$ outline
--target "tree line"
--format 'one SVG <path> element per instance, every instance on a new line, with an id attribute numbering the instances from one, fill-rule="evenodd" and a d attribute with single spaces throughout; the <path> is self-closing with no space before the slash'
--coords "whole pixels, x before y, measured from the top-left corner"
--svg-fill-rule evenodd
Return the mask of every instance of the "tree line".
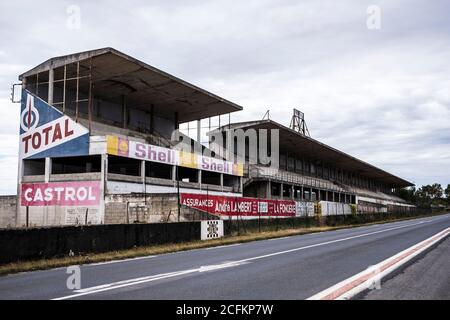
<path id="1" fill-rule="evenodd" d="M 444 190 L 441 184 L 435 183 L 430 185 L 425 185 L 417 189 L 414 187 L 404 188 L 399 190 L 398 196 L 410 203 L 414 204 L 419 207 L 444 206 L 450 206 L 450 183 Z"/>

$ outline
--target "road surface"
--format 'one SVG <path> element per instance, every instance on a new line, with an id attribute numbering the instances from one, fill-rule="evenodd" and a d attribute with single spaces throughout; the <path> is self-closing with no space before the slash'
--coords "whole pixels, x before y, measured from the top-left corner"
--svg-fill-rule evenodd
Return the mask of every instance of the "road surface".
<path id="1" fill-rule="evenodd" d="M 142 258 L 81 266 L 80 271 L 81 289 L 75 290 L 68 289 L 66 268 L 24 273 L 0 277 L 0 299 L 217 299 L 306 299 L 426 239 L 450 227 L 450 215 L 444 215 L 419 219 L 275 239 L 228 246 L 194 250 Z M 447 284 L 449 279 L 448 264 L 440 262 L 433 270 L 435 276 L 446 277 Z M 410 276 L 398 278 L 393 286 L 408 286 L 407 282 L 411 281 L 418 277 L 419 271 Z M 399 298 L 400 293 L 386 293 L 386 298 Z M 430 288 L 431 296 L 436 298 L 440 291 Z M 380 290 L 375 298 L 383 298 L 384 291 Z M 427 291 L 420 296 L 426 299 Z"/>

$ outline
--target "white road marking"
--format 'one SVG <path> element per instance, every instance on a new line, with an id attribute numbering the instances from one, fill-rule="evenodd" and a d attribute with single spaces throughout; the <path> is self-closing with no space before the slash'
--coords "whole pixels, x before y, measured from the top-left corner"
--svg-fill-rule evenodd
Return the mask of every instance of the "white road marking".
<path id="1" fill-rule="evenodd" d="M 370 288 L 375 283 L 382 280 L 386 276 L 412 259 L 426 250 L 446 237 L 450 234 L 450 228 L 447 228 L 431 237 L 422 241 L 367 269 L 324 290 L 308 298 L 308 300 L 345 300 L 350 299 L 356 295 Z"/>
<path id="2" fill-rule="evenodd" d="M 228 245 L 216 246 L 207 248 L 199 249 L 202 250 L 210 250 L 224 248 L 233 247 L 241 245 L 241 243 L 235 243 L 237 244 L 232 244 Z"/>
<path id="3" fill-rule="evenodd" d="M 147 259 L 156 257 L 156 255 L 152 255 L 150 256 L 145 256 L 133 258 L 129 258 L 120 260 L 114 260 L 102 262 L 87 264 L 81 265 L 84 266 L 95 266 L 111 264 L 118 263 L 133 261 Z"/>
<path id="4" fill-rule="evenodd" d="M 137 285 L 138 284 L 146 283 L 168 278 L 199 272 L 205 272 L 208 268 L 208 266 L 202 266 L 202 267 L 169 273 L 161 274 L 138 278 L 115 282 L 85 289 L 81 292 L 74 294 L 53 299 L 51 300 L 63 300 L 106 291 L 113 290 L 124 287 Z M 390 231 L 414 226 L 426 223 L 425 221 L 420 221 L 420 222 L 394 227 L 376 231 L 343 238 L 319 243 L 300 247 L 263 255 L 253 257 L 231 262 L 227 262 L 223 264 L 224 268 L 238 266 L 242 264 L 261 259 L 312 248 L 345 241 L 369 236 Z M 216 265 L 207 271 L 212 271 L 222 269 Z"/>
<path id="5" fill-rule="evenodd" d="M 229 261 L 221 264 L 206 266 L 202 266 L 198 268 L 179 271 L 149 276 L 131 279 L 110 283 L 87 288 L 83 289 L 75 290 L 75 294 L 58 298 L 52 299 L 53 300 L 65 300 L 78 297 L 92 294 L 116 289 L 155 281 L 163 279 L 175 277 L 192 273 L 200 272 L 201 273 L 210 271 L 214 271 L 226 268 L 234 267 L 246 263 L 237 261 L 238 262 Z"/>

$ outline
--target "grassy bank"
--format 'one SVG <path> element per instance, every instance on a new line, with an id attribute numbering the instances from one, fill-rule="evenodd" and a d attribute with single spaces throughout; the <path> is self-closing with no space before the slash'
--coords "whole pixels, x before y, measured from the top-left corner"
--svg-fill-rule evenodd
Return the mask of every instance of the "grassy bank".
<path id="1" fill-rule="evenodd" d="M 102 253 L 96 253 L 73 256 L 60 257 L 30 261 L 17 262 L 0 265 L 0 275 L 22 272 L 49 269 L 74 265 L 79 265 L 127 259 L 161 254 L 226 245 L 291 236 L 319 232 L 358 227 L 361 226 L 399 221 L 432 216 L 430 215 L 378 221 L 368 223 L 364 223 L 334 226 L 315 226 L 307 227 L 287 228 L 276 230 L 258 232 L 258 230 L 249 230 L 243 234 L 236 234 L 224 238 L 207 241 L 194 241 L 182 243 L 139 247 L 125 250 Z"/>

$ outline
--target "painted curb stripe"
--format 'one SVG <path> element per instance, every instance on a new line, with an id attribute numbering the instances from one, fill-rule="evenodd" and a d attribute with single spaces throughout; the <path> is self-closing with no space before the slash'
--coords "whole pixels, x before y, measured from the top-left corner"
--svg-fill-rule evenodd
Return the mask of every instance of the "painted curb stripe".
<path id="1" fill-rule="evenodd" d="M 348 299 L 366 289 L 365 284 L 371 279 L 380 276 L 380 279 L 384 277 L 411 259 L 450 234 L 450 227 L 433 236 L 381 262 L 373 267 L 376 270 L 370 271 L 366 270 L 351 277 L 307 299 L 310 300 L 325 300 Z"/>

